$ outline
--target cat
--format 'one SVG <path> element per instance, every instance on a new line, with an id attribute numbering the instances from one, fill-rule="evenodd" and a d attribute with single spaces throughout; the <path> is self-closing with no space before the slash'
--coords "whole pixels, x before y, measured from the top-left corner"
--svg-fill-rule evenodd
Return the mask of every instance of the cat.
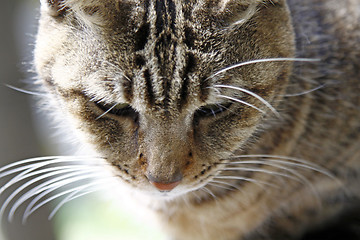
<path id="1" fill-rule="evenodd" d="M 360 71 L 360 0 L 332 0 L 163 0 L 41 0 L 41 16 L 34 54 L 39 88 L 46 93 L 42 100 L 71 124 L 72 128 L 67 129 L 92 148 L 99 158 L 106 162 L 100 171 L 108 172 L 139 194 L 150 198 L 152 211 L 156 213 L 170 238 L 180 240 L 221 240 L 298 239 L 311 238 L 311 232 L 350 218 L 359 209 L 360 185 Z M 44 158 L 20 162 L 34 167 L 26 169 L 30 172 L 43 161 L 57 162 L 62 159 Z"/>

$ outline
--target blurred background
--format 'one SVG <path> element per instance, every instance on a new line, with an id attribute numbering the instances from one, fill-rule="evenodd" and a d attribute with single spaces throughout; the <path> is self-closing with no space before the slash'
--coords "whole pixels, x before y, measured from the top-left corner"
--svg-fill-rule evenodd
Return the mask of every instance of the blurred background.
<path id="1" fill-rule="evenodd" d="M 21 88 L 28 89 L 27 85 L 35 76 L 30 72 L 31 66 L 33 46 L 36 34 L 39 5 L 39 0 L 1 0 L 0 17 L 1 34 L 0 41 L 0 167 L 15 161 L 39 156 L 58 155 L 56 143 L 51 141 L 51 135 L 48 131 L 50 127 L 45 124 L 45 130 L 38 126 L 44 126 L 44 116 L 39 115 L 33 100 L 29 95 L 16 91 L 6 86 L 6 84 Z M 9 223 L 4 216 L 1 220 L 3 225 L 0 231 L 0 240 L 115 240 L 130 240 L 165 239 L 162 235 L 154 230 L 148 222 L 134 221 L 132 213 L 120 208 L 121 203 L 93 194 L 75 200 L 63 207 L 53 220 L 49 221 L 48 217 L 54 205 L 43 207 L 28 219 L 26 224 L 21 224 L 21 210 L 16 214 L 13 222 Z M 0 194 L 0 207 L 12 192 Z M 0 179 L 0 186 L 4 185 L 8 179 Z"/>

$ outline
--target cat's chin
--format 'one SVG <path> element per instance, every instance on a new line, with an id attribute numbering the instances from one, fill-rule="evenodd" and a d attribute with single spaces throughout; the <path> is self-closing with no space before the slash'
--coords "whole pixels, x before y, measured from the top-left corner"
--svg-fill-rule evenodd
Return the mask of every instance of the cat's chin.
<path id="1" fill-rule="evenodd" d="M 147 193 L 150 197 L 155 198 L 159 200 L 171 201 L 176 199 L 180 197 L 185 195 L 186 193 L 164 192 L 157 191 L 159 192 L 153 191 L 155 192 Z"/>

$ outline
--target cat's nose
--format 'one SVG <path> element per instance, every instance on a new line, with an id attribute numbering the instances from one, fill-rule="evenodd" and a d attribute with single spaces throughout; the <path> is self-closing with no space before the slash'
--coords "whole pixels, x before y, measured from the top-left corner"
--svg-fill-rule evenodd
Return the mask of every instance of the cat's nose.
<path id="1" fill-rule="evenodd" d="M 180 181 L 178 181 L 170 183 L 155 182 L 151 182 L 151 181 L 149 182 L 159 190 L 162 191 L 170 191 L 174 189 L 178 184 L 179 186 Z"/>
<path id="2" fill-rule="evenodd" d="M 175 187 L 179 185 L 182 179 L 182 176 L 180 175 L 173 179 L 173 181 L 162 181 L 154 177 L 150 174 L 149 173 L 147 177 L 149 181 L 149 182 L 160 191 L 170 191 L 174 189 Z"/>

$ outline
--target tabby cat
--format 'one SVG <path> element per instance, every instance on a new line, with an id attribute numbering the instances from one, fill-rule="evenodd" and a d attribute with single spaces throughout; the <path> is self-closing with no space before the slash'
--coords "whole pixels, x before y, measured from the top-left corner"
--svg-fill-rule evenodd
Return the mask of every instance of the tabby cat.
<path id="1" fill-rule="evenodd" d="M 299 239 L 311 237 L 311 232 L 353 217 L 360 205 L 360 0 L 89 0 L 42 0 L 40 24 L 35 49 L 35 64 L 41 90 L 48 92 L 42 101 L 47 103 L 72 125 L 67 132 L 73 132 L 96 152 L 96 157 L 105 160 L 99 171 L 109 171 L 138 195 L 150 198 L 150 207 L 157 215 L 172 240 L 220 240 Z M 36 159 L 36 165 L 45 159 Z"/>

